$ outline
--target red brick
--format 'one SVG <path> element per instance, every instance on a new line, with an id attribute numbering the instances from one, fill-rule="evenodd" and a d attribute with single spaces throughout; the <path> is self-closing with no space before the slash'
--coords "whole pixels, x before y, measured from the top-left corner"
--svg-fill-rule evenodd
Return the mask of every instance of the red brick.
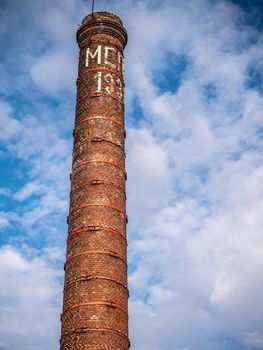
<path id="1" fill-rule="evenodd" d="M 70 198 L 70 205 L 68 226 L 67 252 L 65 266 L 65 279 L 63 309 L 61 316 L 62 325 L 60 350 L 125 350 L 129 349 L 128 330 L 127 248 L 126 237 L 126 197 L 125 182 L 126 178 L 125 165 L 124 94 L 123 69 L 123 51 L 127 41 L 127 34 L 120 19 L 111 13 L 99 12 L 85 17 L 77 33 L 77 38 L 80 49 L 77 85 L 77 96 Z"/>

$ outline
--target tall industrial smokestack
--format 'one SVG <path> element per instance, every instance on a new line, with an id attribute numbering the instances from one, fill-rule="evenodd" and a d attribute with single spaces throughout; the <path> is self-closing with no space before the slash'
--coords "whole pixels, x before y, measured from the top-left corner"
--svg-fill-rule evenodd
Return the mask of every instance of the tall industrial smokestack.
<path id="1" fill-rule="evenodd" d="M 125 135 L 124 124 L 124 84 L 123 51 L 127 41 L 127 34 L 120 19 L 116 15 L 105 12 L 97 12 L 85 17 L 77 33 L 77 40 L 80 48 L 79 69 L 77 84 L 77 95 L 72 174 L 71 179 L 70 207 L 68 221 L 68 230 L 63 309 L 62 318 L 61 350 L 125 350 L 129 349 L 128 328 L 128 307 L 126 233 L 126 204 L 125 181 L 126 180 L 124 142 Z"/>

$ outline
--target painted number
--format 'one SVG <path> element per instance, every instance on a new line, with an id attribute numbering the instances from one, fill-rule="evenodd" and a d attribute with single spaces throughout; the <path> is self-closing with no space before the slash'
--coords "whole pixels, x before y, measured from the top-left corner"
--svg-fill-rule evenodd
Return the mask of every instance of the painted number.
<path id="1" fill-rule="evenodd" d="M 116 48 L 108 46 L 102 47 L 102 45 L 98 45 L 97 47 L 92 50 L 90 47 L 87 48 L 86 53 L 85 63 L 85 67 L 89 67 L 92 61 L 99 66 L 103 65 L 103 68 L 107 68 L 110 70 L 114 70 L 122 76 L 124 71 L 123 57 L 121 53 Z M 96 85 L 96 93 L 106 93 L 114 96 L 121 100 L 123 99 L 123 85 L 122 80 L 109 72 L 105 71 L 97 71 L 94 76 L 94 78 Z"/>

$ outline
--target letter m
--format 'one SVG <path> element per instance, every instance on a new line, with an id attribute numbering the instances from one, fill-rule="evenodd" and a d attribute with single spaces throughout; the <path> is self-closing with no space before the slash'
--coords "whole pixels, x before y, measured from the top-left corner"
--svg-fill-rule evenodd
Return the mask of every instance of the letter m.
<path id="1" fill-rule="evenodd" d="M 86 54 L 86 58 L 85 67 L 89 67 L 90 62 L 90 58 L 94 60 L 97 55 L 97 64 L 101 64 L 101 45 L 99 45 L 94 53 L 92 53 L 90 48 L 91 47 L 87 48 Z"/>

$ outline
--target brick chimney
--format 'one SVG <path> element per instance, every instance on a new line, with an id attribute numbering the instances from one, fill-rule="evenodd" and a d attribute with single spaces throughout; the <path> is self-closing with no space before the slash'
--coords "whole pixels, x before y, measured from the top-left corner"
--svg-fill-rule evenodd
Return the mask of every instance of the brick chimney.
<path id="1" fill-rule="evenodd" d="M 85 17 L 77 33 L 77 40 L 80 48 L 75 125 L 72 173 L 71 180 L 70 205 L 68 223 L 67 251 L 66 255 L 63 311 L 61 315 L 62 327 L 60 350 L 125 350 L 129 349 L 128 328 L 128 307 L 126 233 L 126 194 L 125 189 L 126 173 L 125 169 L 124 88 L 124 74 L 123 51 L 127 41 L 127 33 L 117 15 L 105 12 L 96 12 Z"/>

